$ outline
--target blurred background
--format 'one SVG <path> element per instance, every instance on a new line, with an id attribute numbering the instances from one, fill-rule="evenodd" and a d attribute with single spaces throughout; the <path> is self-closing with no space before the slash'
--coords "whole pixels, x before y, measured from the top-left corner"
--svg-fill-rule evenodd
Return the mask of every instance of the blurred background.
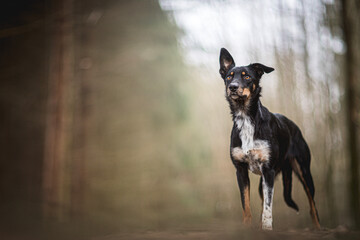
<path id="1" fill-rule="evenodd" d="M 3 2 L 0 11 L 0 149 L 0 239 L 68 239 L 72 237 L 79 239 L 122 232 L 157 231 L 167 229 L 227 228 L 236 229 L 241 226 L 242 211 L 235 172 L 229 157 L 230 132 L 232 127 L 230 113 L 225 97 L 223 82 L 218 72 L 220 47 L 226 47 L 233 56 L 237 65 L 259 62 L 275 68 L 275 72 L 264 76 L 261 83 L 263 87 L 262 102 L 270 111 L 284 114 L 299 125 L 312 151 L 312 170 L 316 191 L 315 197 L 322 227 L 335 228 L 340 225 L 355 229 L 360 227 L 359 149 L 360 99 L 360 3 L 355 0 L 301 0 L 252 1 L 216 0 L 209 1 L 191 0 L 135 0 L 131 1 L 109 0 L 15 0 Z M 300 207 L 300 214 L 286 206 L 282 194 L 282 181 L 280 175 L 275 185 L 274 204 L 274 227 L 280 230 L 311 228 L 311 221 L 306 195 L 297 178 L 293 182 L 293 197 Z M 251 203 L 254 226 L 260 222 L 261 202 L 257 192 L 259 177 L 251 173 Z"/>

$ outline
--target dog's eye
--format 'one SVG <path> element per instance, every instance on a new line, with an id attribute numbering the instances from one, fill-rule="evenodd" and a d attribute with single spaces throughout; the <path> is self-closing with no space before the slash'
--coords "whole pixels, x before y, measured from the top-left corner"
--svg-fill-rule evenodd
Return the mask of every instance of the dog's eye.
<path id="1" fill-rule="evenodd" d="M 228 75 L 227 80 L 229 80 L 233 77 L 231 76 L 229 76 Z"/>
<path id="2" fill-rule="evenodd" d="M 251 78 L 249 76 L 245 76 L 244 78 L 245 80 L 249 80 Z"/>

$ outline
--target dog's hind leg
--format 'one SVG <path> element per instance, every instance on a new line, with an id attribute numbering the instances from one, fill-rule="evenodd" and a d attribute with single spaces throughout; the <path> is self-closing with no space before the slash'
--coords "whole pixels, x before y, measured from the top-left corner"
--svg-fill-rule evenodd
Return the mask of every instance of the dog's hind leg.
<path id="1" fill-rule="evenodd" d="M 310 209 L 310 214 L 312 218 L 314 226 L 318 229 L 320 229 L 320 226 L 318 214 L 315 203 L 314 198 L 315 188 L 314 190 L 314 185 L 312 177 L 310 170 L 310 160 L 306 161 L 304 158 L 298 157 L 296 159 L 291 160 L 293 170 L 296 174 L 301 182 L 307 195 L 309 201 Z"/>
<path id="2" fill-rule="evenodd" d="M 243 210 L 243 222 L 248 225 L 252 224 L 251 223 L 252 217 L 250 207 L 250 182 L 248 174 L 248 167 L 246 163 L 237 163 L 236 166 L 237 172 L 236 172 L 238 184 L 240 191 Z"/>
<path id="3" fill-rule="evenodd" d="M 283 194 L 286 204 L 290 207 L 294 209 L 295 209 L 298 213 L 299 209 L 297 205 L 293 200 L 291 196 L 292 188 L 292 170 L 289 159 L 286 159 L 284 167 L 282 169 L 283 187 Z"/>

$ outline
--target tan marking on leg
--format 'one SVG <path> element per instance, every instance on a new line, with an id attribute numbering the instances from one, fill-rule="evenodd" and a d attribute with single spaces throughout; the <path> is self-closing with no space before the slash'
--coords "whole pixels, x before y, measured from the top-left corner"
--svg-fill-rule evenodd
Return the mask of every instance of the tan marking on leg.
<path id="1" fill-rule="evenodd" d="M 243 222 L 246 224 L 251 224 L 252 217 L 250 207 L 250 191 L 248 186 L 247 185 L 244 189 L 244 211 Z"/>
<path id="2" fill-rule="evenodd" d="M 306 187 L 307 194 L 309 199 L 309 203 L 311 208 L 310 212 L 313 222 L 314 226 L 315 224 L 316 229 L 320 229 L 321 228 L 320 225 L 319 220 L 317 214 L 317 212 L 314 201 L 311 196 L 310 194 L 310 190 Z"/>
<path id="3" fill-rule="evenodd" d="M 297 173 L 299 177 L 303 183 L 308 199 L 310 207 L 310 214 L 312 218 L 313 223 L 316 228 L 319 229 L 321 228 L 317 214 L 317 209 L 316 211 L 315 203 L 311 195 L 310 190 L 307 185 L 304 178 L 300 167 L 298 163 L 294 158 L 292 161 L 293 170 L 294 169 Z"/>
<path id="4" fill-rule="evenodd" d="M 257 85 L 253 84 L 253 92 L 255 90 L 256 86 Z"/>

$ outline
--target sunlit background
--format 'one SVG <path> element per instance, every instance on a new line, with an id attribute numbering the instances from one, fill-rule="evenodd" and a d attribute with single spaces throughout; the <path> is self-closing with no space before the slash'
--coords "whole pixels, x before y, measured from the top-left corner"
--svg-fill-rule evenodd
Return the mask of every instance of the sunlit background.
<path id="1" fill-rule="evenodd" d="M 262 102 L 270 111 L 282 113 L 299 125 L 312 151 L 311 169 L 316 189 L 315 197 L 321 225 L 328 229 L 354 230 L 360 226 L 359 179 L 359 128 L 360 6 L 356 0 L 289 1 L 181 0 L 91 1 L 79 0 L 17 0 L 5 3 L 0 12 L 0 108 L 2 113 L 0 128 L 1 157 L 0 164 L 0 239 L 70 239 L 86 239 L 120 233 L 174 230 L 178 231 L 228 229 L 240 235 L 242 210 L 235 172 L 229 156 L 230 133 L 232 126 L 229 108 L 225 98 L 224 84 L 219 74 L 219 54 L 221 46 L 228 49 L 239 66 L 259 62 L 276 69 L 262 78 Z M 293 197 L 300 209 L 299 214 L 287 207 L 283 199 L 281 174 L 276 181 L 273 207 L 274 228 L 280 230 L 312 228 L 307 197 L 299 181 L 293 177 Z M 255 229 L 260 222 L 261 202 L 258 192 L 259 177 L 250 173 L 253 222 Z"/>

